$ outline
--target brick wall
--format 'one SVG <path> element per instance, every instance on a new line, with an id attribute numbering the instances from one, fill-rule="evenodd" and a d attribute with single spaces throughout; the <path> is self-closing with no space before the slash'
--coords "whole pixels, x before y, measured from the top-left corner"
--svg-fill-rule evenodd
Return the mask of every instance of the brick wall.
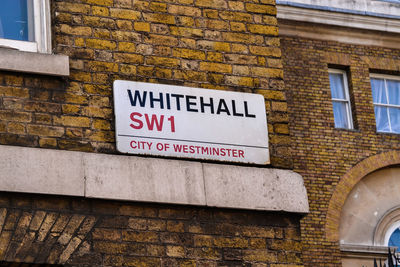
<path id="1" fill-rule="evenodd" d="M 71 75 L 65 79 L 52 77 L 4 72 L 0 72 L 0 144 L 6 144 L 74 150 L 115 153 L 114 126 L 112 100 L 112 82 L 117 79 L 189 86 L 195 87 L 261 93 L 265 96 L 268 116 L 272 166 L 291 168 L 289 148 L 287 105 L 283 89 L 281 53 L 277 27 L 275 0 L 228 1 L 222 0 L 172 0 L 148 1 L 116 0 L 58 0 L 51 2 L 53 52 L 70 56 Z"/>
<path id="2" fill-rule="evenodd" d="M 284 37 L 282 41 L 283 61 L 290 122 L 290 128 L 293 144 L 292 149 L 294 165 L 294 170 L 303 176 L 308 193 L 311 213 L 302 220 L 302 240 L 304 248 L 304 265 L 309 266 L 340 266 L 340 255 L 338 241 L 328 240 L 326 236 L 326 216 L 330 200 L 338 182 L 349 170 L 359 162 L 374 155 L 387 151 L 400 149 L 400 135 L 376 133 L 376 129 L 369 74 L 374 73 L 399 74 L 400 66 L 400 50 L 375 47 L 370 47 L 299 38 Z M 352 95 L 353 114 L 356 130 L 334 129 L 334 123 L 328 72 L 328 66 L 340 67 L 346 70 Z M 377 168 L 383 164 L 375 162 Z M 335 228 L 331 223 L 330 227 Z"/>
<path id="3" fill-rule="evenodd" d="M 292 266 L 301 266 L 301 251 L 299 227 L 299 217 L 295 215 L 290 216 L 274 212 L 251 212 L 216 209 L 143 204 L 55 197 L 23 194 L 2 193 L 0 197 L 0 262 L 5 263 L 20 262 L 42 264 L 58 264 L 66 266 L 197 266 L 269 266 L 273 267 Z"/>

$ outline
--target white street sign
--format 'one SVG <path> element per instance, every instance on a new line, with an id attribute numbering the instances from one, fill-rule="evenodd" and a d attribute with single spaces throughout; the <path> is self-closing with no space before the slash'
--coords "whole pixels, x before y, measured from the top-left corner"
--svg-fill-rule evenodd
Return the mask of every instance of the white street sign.
<path id="1" fill-rule="evenodd" d="M 123 153 L 217 160 L 221 161 L 265 164 L 269 164 L 268 134 L 264 100 L 262 95 L 176 86 L 117 80 L 114 84 L 114 102 L 116 125 L 116 134 L 117 150 Z"/>

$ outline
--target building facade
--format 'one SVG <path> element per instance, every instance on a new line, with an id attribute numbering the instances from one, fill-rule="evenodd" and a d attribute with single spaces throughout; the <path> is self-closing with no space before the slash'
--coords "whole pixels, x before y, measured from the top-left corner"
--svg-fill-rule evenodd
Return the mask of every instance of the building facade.
<path id="1" fill-rule="evenodd" d="M 399 173 L 398 165 L 399 155 L 398 105 L 399 101 L 400 47 L 399 23 L 400 1 L 278 1 L 278 13 L 283 59 L 284 79 L 286 88 L 292 141 L 293 169 L 304 177 L 310 204 L 310 213 L 301 222 L 304 266 L 373 266 L 373 259 L 384 258 L 389 246 L 398 247 Z"/>
<path id="2" fill-rule="evenodd" d="M 292 170 L 298 159 L 291 154 L 292 138 L 289 132 L 289 112 L 283 77 L 282 56 L 274 1 L 180 0 L 57 0 L 5 1 L 1 3 L 0 46 L 0 260 L 3 265 L 114 266 L 301 266 L 300 218 L 308 212 L 308 200 L 302 176 Z M 116 150 L 113 86 L 115 80 L 132 81 L 262 94 L 264 98 L 268 127 L 270 163 L 262 165 L 232 164 L 195 160 L 125 155 Z"/>

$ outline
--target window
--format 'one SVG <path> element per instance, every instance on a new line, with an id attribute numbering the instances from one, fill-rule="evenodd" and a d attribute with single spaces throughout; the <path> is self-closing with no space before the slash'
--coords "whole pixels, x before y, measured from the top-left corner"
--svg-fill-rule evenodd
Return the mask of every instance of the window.
<path id="1" fill-rule="evenodd" d="M 385 245 L 388 246 L 394 247 L 398 247 L 396 252 L 400 252 L 400 222 L 398 221 L 397 221 L 389 227 L 389 228 L 385 234 Z"/>
<path id="2" fill-rule="evenodd" d="M 49 0 L 1 0 L 0 17 L 0 46 L 5 47 L 12 48 L 24 51 L 33 52 L 50 53 L 50 30 L 49 7 Z"/>
<path id="3" fill-rule="evenodd" d="M 400 133 L 400 77 L 389 76 L 385 75 L 371 75 L 370 79 L 371 83 L 372 94 L 374 107 L 376 123 L 377 132 Z"/>
<path id="4" fill-rule="evenodd" d="M 331 92 L 333 108 L 335 127 L 338 128 L 353 129 L 353 124 L 352 120 L 350 100 L 347 79 L 345 71 L 334 69 L 329 69 L 329 76 Z"/>

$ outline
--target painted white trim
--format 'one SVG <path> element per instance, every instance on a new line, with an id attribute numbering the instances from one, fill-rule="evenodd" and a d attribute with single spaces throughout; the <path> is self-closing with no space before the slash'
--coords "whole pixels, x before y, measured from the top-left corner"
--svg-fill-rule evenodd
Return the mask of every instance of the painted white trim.
<path id="1" fill-rule="evenodd" d="M 387 247 L 388 245 L 388 244 L 390 237 L 392 234 L 396 229 L 400 228 L 400 221 L 397 221 L 391 225 L 388 229 L 385 234 L 384 241 L 384 243 Z"/>
<path id="2" fill-rule="evenodd" d="M 34 37 L 35 41 L 23 41 L 7 39 L 0 38 L 0 47 L 3 47 L 15 49 L 28 52 L 51 53 L 51 33 L 50 10 L 50 5 L 49 0 L 32 0 L 33 16 Z M 32 25 L 29 25 L 30 28 Z"/>
<path id="3" fill-rule="evenodd" d="M 307 193 L 301 176 L 293 171 L 279 169 L 238 166 L 156 158 L 79 152 L 0 145 L 0 191 L 50 194 L 119 200 L 166 203 L 242 209 L 272 211 L 281 211 L 297 213 L 305 213 L 309 212 Z"/>
<path id="4" fill-rule="evenodd" d="M 346 115 L 349 123 L 349 127 L 345 129 L 354 129 L 352 113 L 351 109 L 351 105 L 349 91 L 348 84 L 347 75 L 346 71 L 338 69 L 334 69 L 330 68 L 328 70 L 329 75 L 330 73 L 341 74 L 343 77 L 343 83 L 345 94 L 345 99 L 336 99 L 332 98 L 330 99 L 334 102 L 342 102 L 346 103 Z"/>
<path id="5" fill-rule="evenodd" d="M 339 26 L 356 28 L 370 30 L 375 30 L 379 31 L 400 33 L 400 20 L 363 15 L 359 15 L 335 12 L 330 11 L 309 9 L 282 5 L 277 5 L 277 18 L 281 19 L 298 21 L 315 23 L 332 25 Z"/>

